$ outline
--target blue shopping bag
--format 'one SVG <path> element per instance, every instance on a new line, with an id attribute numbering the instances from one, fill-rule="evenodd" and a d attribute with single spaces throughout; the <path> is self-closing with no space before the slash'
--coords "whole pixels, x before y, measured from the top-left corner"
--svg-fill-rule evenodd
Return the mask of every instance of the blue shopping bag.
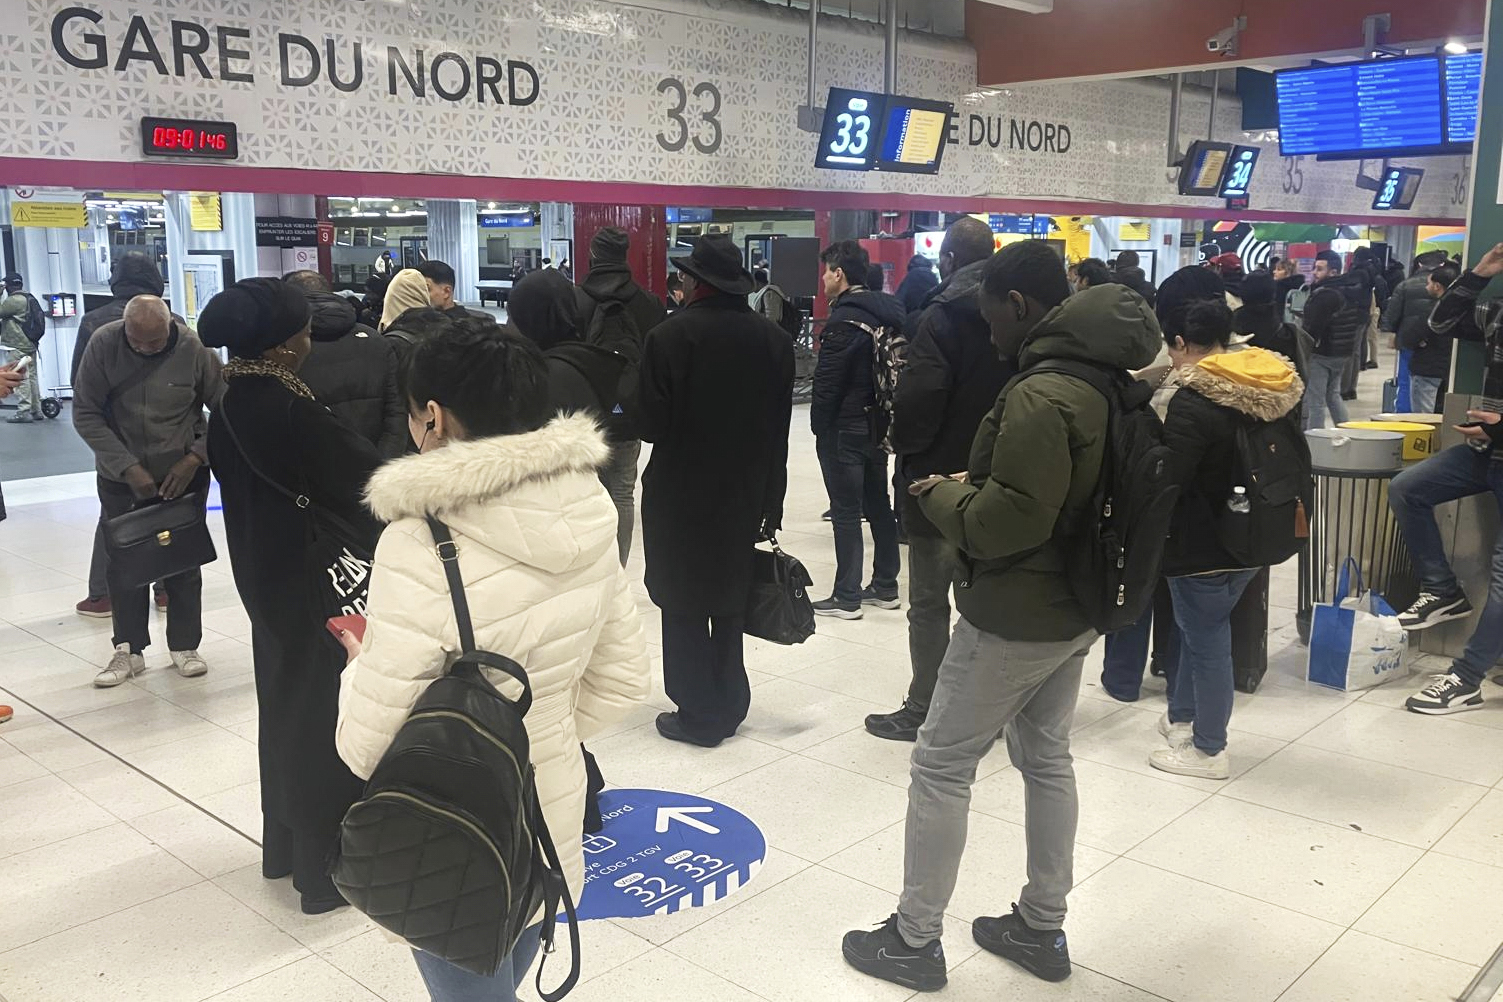
<path id="1" fill-rule="evenodd" d="M 1379 685 L 1407 674 L 1405 663 L 1408 639 L 1394 611 L 1382 596 L 1363 588 L 1360 570 L 1355 560 L 1347 558 L 1339 575 L 1336 591 L 1331 603 L 1315 605 L 1313 611 L 1307 667 L 1307 681 L 1343 691 L 1354 691 Z"/>

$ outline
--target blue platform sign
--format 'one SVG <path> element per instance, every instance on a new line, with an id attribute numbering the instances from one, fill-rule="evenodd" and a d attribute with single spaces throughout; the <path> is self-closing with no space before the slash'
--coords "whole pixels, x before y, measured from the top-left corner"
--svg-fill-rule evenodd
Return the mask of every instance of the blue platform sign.
<path id="1" fill-rule="evenodd" d="M 711 904 L 732 894 L 754 877 L 766 856 L 766 840 L 758 827 L 747 817 L 724 805 L 691 795 L 644 789 L 607 790 L 599 797 L 604 826 L 599 834 L 584 837 L 585 887 L 577 912 L 580 919 L 630 918 L 666 914 Z"/>

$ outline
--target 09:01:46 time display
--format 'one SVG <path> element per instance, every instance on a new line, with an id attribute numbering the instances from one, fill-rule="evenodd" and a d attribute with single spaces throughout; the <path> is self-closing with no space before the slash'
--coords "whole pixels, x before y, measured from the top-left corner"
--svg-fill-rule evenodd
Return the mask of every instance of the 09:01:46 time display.
<path id="1" fill-rule="evenodd" d="M 187 128 L 181 129 L 166 127 L 156 127 L 152 134 L 152 144 L 155 149 L 206 150 L 224 151 L 228 149 L 228 137 L 225 133 L 203 131 Z"/>

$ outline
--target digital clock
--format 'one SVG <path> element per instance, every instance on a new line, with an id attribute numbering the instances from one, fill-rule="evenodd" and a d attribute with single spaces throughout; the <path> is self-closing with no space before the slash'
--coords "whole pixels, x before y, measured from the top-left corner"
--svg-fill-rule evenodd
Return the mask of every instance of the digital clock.
<path id="1" fill-rule="evenodd" d="M 141 120 L 142 151 L 145 156 L 232 160 L 238 158 L 238 134 L 236 126 L 232 123 L 168 118 L 147 117 Z"/>

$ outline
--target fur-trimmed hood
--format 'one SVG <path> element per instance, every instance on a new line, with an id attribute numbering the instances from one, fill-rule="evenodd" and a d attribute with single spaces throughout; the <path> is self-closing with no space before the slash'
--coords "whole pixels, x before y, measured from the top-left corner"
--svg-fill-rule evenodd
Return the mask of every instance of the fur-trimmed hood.
<path id="1" fill-rule="evenodd" d="M 377 517 L 392 524 L 392 532 L 400 520 L 419 520 L 431 513 L 448 525 L 463 546 L 476 546 L 554 575 L 591 566 L 603 552 L 615 552 L 617 521 L 615 510 L 596 473 L 610 455 L 603 433 L 591 418 L 581 415 L 560 416 L 536 432 L 453 443 L 435 451 L 394 460 L 377 470 L 367 489 L 367 502 Z M 428 528 L 420 523 L 403 529 L 428 539 Z"/>
<path id="2" fill-rule="evenodd" d="M 1262 421 L 1272 421 L 1284 417 L 1300 405 L 1304 392 L 1304 384 L 1288 359 L 1281 355 L 1258 348 L 1247 347 L 1240 350 L 1210 356 L 1193 365 L 1181 367 L 1175 374 L 1175 379 L 1181 387 L 1193 390 L 1211 402 L 1237 411 Z"/>

